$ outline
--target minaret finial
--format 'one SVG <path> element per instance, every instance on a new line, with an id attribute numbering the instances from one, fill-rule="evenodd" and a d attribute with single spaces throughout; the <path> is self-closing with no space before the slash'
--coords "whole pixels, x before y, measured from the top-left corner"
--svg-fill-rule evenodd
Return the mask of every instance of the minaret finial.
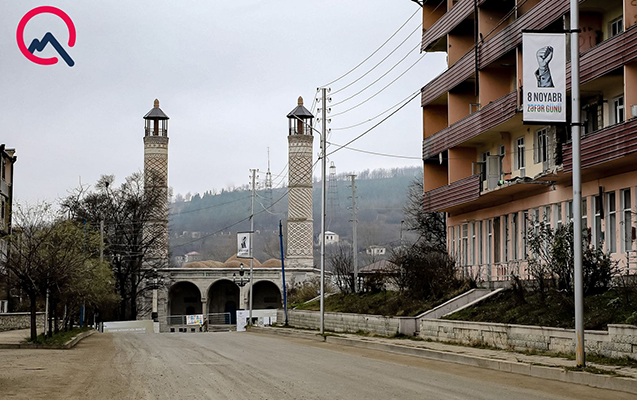
<path id="1" fill-rule="evenodd" d="M 301 106 L 303 105 L 303 99 L 300 95 L 298 99 L 298 105 Z"/>
<path id="2" fill-rule="evenodd" d="M 159 101 L 160 100 L 156 99 L 154 101 L 154 108 L 159 108 Z"/>

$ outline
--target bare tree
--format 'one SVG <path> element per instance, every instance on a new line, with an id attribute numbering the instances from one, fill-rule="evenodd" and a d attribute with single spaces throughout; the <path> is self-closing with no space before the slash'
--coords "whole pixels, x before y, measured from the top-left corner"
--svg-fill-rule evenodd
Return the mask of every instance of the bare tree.
<path id="1" fill-rule="evenodd" d="M 89 191 L 84 188 L 78 188 L 62 202 L 63 209 L 67 211 L 73 219 L 86 225 L 88 230 L 99 231 L 100 221 L 104 221 L 105 228 L 104 237 L 106 243 L 105 254 L 108 258 L 115 277 L 115 286 L 120 297 L 120 304 L 116 314 L 118 319 L 136 319 L 139 311 L 138 301 L 146 290 L 145 280 L 150 277 L 154 268 L 164 267 L 165 260 L 157 257 L 157 247 L 163 245 L 163 233 L 158 230 L 146 230 L 149 222 L 158 218 L 158 212 L 167 202 L 167 192 L 158 185 L 145 184 L 143 173 L 135 173 L 125 179 L 118 189 L 114 187 L 114 176 L 102 176 L 95 186 L 95 191 Z M 153 176 L 145 178 L 152 180 Z"/>
<path id="2" fill-rule="evenodd" d="M 355 291 L 355 287 L 353 265 L 351 247 L 343 244 L 331 246 L 333 251 L 328 254 L 328 262 L 332 272 L 335 277 L 338 289 L 343 293 L 351 293 Z"/>

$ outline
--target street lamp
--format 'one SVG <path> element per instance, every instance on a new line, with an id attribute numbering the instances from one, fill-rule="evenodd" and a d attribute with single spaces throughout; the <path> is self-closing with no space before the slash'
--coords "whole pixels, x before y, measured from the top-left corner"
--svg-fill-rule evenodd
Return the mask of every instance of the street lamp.
<path id="1" fill-rule="evenodd" d="M 247 277 L 245 281 L 244 280 L 244 276 L 245 272 L 244 271 L 244 266 L 242 262 L 240 265 L 239 277 L 238 281 L 237 278 L 236 273 L 233 273 L 233 283 L 234 283 L 240 287 L 244 287 L 250 280 L 250 272 L 248 271 Z"/>

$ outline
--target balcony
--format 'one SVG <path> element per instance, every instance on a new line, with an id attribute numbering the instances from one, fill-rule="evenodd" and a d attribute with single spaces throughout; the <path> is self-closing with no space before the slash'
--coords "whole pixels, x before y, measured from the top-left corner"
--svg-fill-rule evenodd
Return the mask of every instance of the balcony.
<path id="1" fill-rule="evenodd" d="M 452 30 L 474 12 L 474 0 L 461 0 L 457 3 L 427 30 L 423 32 L 421 48 L 421 51 L 426 51 L 442 37 Z"/>
<path id="2" fill-rule="evenodd" d="M 424 199 L 423 203 L 425 212 L 434 211 L 446 211 L 450 208 L 456 206 L 472 201 L 477 200 L 480 196 L 481 186 L 480 175 L 473 175 L 468 177 L 444 186 L 428 191 L 424 193 Z"/>
<path id="3" fill-rule="evenodd" d="M 512 92 L 489 104 L 480 110 L 468 116 L 427 138 L 423 142 L 423 159 L 426 160 L 448 149 L 458 145 L 477 136 L 482 133 L 499 125 L 511 118 L 515 115 L 517 108 L 517 99 L 516 92 Z"/>
<path id="4" fill-rule="evenodd" d="M 596 46 L 581 54 L 580 59 L 580 82 L 585 83 L 602 76 L 636 59 L 637 59 L 637 25 L 634 25 L 622 33 L 600 43 Z M 571 80 L 570 61 L 567 65 L 567 88 L 570 88 Z"/>
<path id="5" fill-rule="evenodd" d="M 637 157 L 627 157 L 625 156 L 633 155 L 637 156 L 637 117 L 620 124 L 613 125 L 591 133 L 585 136 L 581 140 L 581 165 L 582 169 L 592 169 L 597 166 L 602 167 L 599 169 L 606 169 L 612 165 L 614 171 L 619 171 L 623 167 L 634 170 Z M 563 146 L 563 164 L 564 172 L 568 173 L 572 172 L 572 143 L 568 143 Z"/>

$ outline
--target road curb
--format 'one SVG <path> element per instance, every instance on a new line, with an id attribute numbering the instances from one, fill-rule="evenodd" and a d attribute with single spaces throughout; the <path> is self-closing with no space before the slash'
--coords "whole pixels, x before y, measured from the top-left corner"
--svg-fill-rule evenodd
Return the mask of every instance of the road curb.
<path id="1" fill-rule="evenodd" d="M 37 344 L 27 343 L 29 342 L 19 343 L 0 343 L 0 349 L 44 349 L 59 350 L 70 349 L 76 346 L 81 340 L 94 334 L 98 331 L 95 330 L 89 330 L 91 331 L 82 332 L 76 336 L 72 338 L 61 346 L 53 346 Z"/>
<path id="2" fill-rule="evenodd" d="M 637 394 L 637 380 L 626 378 L 575 371 L 570 371 L 559 367 L 535 365 L 527 363 L 498 360 L 435 350 L 419 348 L 394 344 L 377 343 L 370 341 L 329 335 L 324 337 L 313 332 L 303 333 L 296 331 L 289 331 L 264 328 L 250 329 L 251 332 L 323 341 L 330 343 L 373 350 L 389 352 L 402 355 L 413 356 L 499 371 L 564 382 L 584 385 L 604 389 L 615 390 L 629 393 Z"/>

